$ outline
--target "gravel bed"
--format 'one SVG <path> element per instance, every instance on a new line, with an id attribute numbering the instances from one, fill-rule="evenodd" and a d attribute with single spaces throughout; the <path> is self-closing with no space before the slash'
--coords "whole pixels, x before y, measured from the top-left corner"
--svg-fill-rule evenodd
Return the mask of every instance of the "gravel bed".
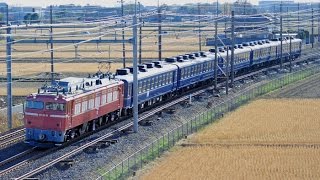
<path id="1" fill-rule="evenodd" d="M 211 102 L 215 105 L 225 100 L 226 96 L 222 94 L 221 97 L 215 97 L 208 92 L 201 101 L 193 100 L 192 105 L 188 107 L 178 104 L 172 107 L 177 111 L 173 114 L 163 113 L 162 117 L 159 121 L 157 116 L 155 115 L 149 118 L 154 121 L 152 126 L 139 126 L 139 133 L 134 133 L 121 136 L 118 138 L 118 143 L 112 145 L 104 149 L 100 149 L 95 153 L 82 152 L 71 159 L 76 161 L 72 167 L 65 169 L 57 165 L 36 176 L 36 178 L 43 179 L 94 179 L 100 176 L 98 171 L 102 169 L 105 171 L 138 150 L 156 139 L 163 134 L 173 129 L 197 114 L 201 113 L 207 110 L 206 105 Z M 133 120 L 131 119 L 119 123 L 105 130 L 99 132 L 76 143 L 44 157 L 33 162 L 26 167 L 20 169 L 2 178 L 3 179 L 8 179 L 18 177 L 23 174 L 48 162 L 49 160 L 54 159 L 93 139 L 97 138 L 111 131 L 116 127 L 119 127 Z M 239 82 L 236 82 L 236 86 L 230 91 L 229 98 L 245 88 L 254 84 L 268 80 L 268 77 L 277 77 L 281 75 L 278 73 L 268 73 L 269 75 L 260 74 L 260 75 L 254 78 L 248 78 Z M 303 66 L 299 66 L 293 70 L 297 70 L 303 68 Z M 18 152 L 13 148 L 7 150 L 9 151 Z M 276 69 L 267 72 L 277 71 Z"/>

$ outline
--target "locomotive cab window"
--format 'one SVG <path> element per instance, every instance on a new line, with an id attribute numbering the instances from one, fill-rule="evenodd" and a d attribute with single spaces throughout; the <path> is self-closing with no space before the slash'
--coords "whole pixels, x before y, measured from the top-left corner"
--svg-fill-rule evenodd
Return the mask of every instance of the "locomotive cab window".
<path id="1" fill-rule="evenodd" d="M 66 109 L 66 107 L 64 103 L 57 103 L 51 102 L 47 102 L 45 106 L 47 110 L 63 111 L 67 110 Z"/>
<path id="2" fill-rule="evenodd" d="M 44 107 L 44 103 L 40 101 L 27 101 L 26 104 L 26 108 L 31 109 L 43 109 Z"/>

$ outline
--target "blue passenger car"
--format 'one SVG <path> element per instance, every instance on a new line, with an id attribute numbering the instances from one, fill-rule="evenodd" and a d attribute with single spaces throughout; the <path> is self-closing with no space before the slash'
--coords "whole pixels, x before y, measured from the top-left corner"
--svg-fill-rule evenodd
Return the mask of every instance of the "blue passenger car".
<path id="1" fill-rule="evenodd" d="M 177 87 L 177 83 L 178 67 L 175 65 L 159 62 L 155 62 L 153 63 L 148 63 L 143 65 L 139 65 L 138 78 L 138 102 L 141 107 L 152 104 L 156 101 L 162 101 L 162 96 L 170 93 L 176 91 Z M 133 108 L 133 99 L 132 95 L 133 85 L 133 68 L 126 68 L 117 70 L 116 78 L 122 80 L 124 83 L 124 108 Z"/>

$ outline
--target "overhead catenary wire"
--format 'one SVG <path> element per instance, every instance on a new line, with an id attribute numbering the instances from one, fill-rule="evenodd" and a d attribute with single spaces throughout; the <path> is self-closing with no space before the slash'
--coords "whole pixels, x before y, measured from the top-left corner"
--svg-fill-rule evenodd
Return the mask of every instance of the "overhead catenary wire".
<path id="1" fill-rule="evenodd" d="M 162 35 L 167 35 L 165 34 L 164 34 Z M 170 35 L 169 33 L 168 35 Z"/>

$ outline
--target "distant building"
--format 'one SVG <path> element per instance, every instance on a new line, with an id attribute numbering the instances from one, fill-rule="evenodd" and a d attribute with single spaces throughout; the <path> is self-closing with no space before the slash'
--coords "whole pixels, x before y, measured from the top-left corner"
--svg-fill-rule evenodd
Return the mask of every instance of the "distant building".
<path id="1" fill-rule="evenodd" d="M 0 3 L 0 12 L 2 19 L 0 23 L 3 24 L 5 23 L 6 18 L 7 4 L 5 3 Z"/>
<path id="2" fill-rule="evenodd" d="M 301 10 L 310 9 L 312 5 L 311 3 L 307 3 L 301 2 L 299 4 L 294 2 L 293 0 L 282 0 L 284 1 L 278 0 L 260 0 L 259 2 L 258 9 L 259 7 L 259 12 L 266 13 L 279 13 L 280 11 L 280 5 L 282 2 L 283 12 L 289 11 L 297 11 L 298 9 Z"/>
<path id="3" fill-rule="evenodd" d="M 10 16 L 10 20 L 15 24 L 23 24 L 24 18 L 26 14 L 31 13 L 29 14 L 37 13 L 39 16 L 40 19 L 42 15 L 42 8 L 40 7 L 25 7 L 27 6 L 21 7 L 17 7 L 13 6 L 9 8 Z"/>

